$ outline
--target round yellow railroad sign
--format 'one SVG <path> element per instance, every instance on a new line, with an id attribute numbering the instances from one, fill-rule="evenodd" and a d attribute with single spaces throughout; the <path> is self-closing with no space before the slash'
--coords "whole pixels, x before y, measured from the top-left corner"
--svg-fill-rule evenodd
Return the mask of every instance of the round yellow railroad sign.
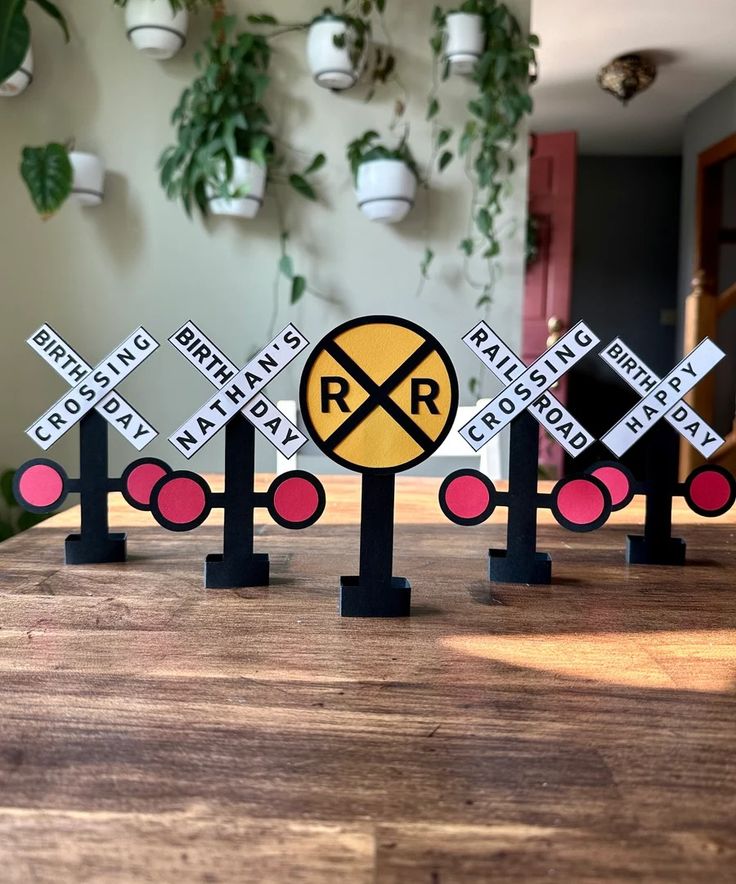
<path id="1" fill-rule="evenodd" d="M 307 428 L 318 447 L 331 459 L 349 469 L 365 473 L 388 473 L 406 470 L 431 456 L 439 447 L 451 429 L 457 411 L 458 389 L 456 373 L 447 352 L 433 336 L 414 323 L 393 316 L 371 316 L 350 321 L 333 330 L 316 345 L 305 366 L 300 387 L 300 405 Z"/>

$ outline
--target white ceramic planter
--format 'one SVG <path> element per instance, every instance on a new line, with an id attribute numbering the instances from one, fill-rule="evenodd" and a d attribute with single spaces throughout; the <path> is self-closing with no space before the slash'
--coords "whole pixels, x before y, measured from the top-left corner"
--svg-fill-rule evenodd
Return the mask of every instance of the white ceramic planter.
<path id="1" fill-rule="evenodd" d="M 71 151 L 69 155 L 73 170 L 72 192 L 69 198 L 82 205 L 88 207 L 98 206 L 102 202 L 104 194 L 104 183 L 105 171 L 104 166 L 100 158 L 93 154 L 76 151 Z"/>
<path id="2" fill-rule="evenodd" d="M 159 60 L 166 60 L 176 55 L 185 43 L 188 28 L 189 16 L 185 9 L 174 13 L 168 0 L 128 0 L 125 10 L 126 34 L 134 47 L 149 57 Z"/>
<path id="3" fill-rule="evenodd" d="M 0 84 L 0 97 L 14 97 L 22 93 L 29 86 L 33 79 L 33 55 L 32 48 L 29 46 L 28 50 L 19 68 L 8 78 Z"/>
<path id="4" fill-rule="evenodd" d="M 325 88 L 338 91 L 343 91 L 350 88 L 356 84 L 361 75 L 366 52 L 356 67 L 352 62 L 349 43 L 353 32 L 341 18 L 325 18 L 316 20 L 310 27 L 307 43 L 307 56 L 310 69 L 316 83 Z M 347 44 L 343 47 L 335 46 L 335 37 L 345 37 Z"/>
<path id="5" fill-rule="evenodd" d="M 214 196 L 213 189 L 208 189 L 208 199 L 210 212 L 215 215 L 231 216 L 252 219 L 257 215 L 262 205 L 265 191 L 267 173 L 265 168 L 250 160 L 238 157 L 234 161 L 233 177 L 229 187 L 233 196 L 228 198 Z"/>
<path id="6" fill-rule="evenodd" d="M 478 15 L 465 13 L 452 13 L 447 16 L 446 30 L 445 57 L 448 61 L 453 72 L 460 74 L 468 74 L 472 73 L 485 48 L 485 34 L 482 17 Z"/>
<path id="7" fill-rule="evenodd" d="M 358 204 L 363 214 L 371 220 L 383 223 L 397 223 L 405 218 L 414 205 L 418 180 L 404 161 L 395 159 L 378 159 L 363 163 L 358 169 L 356 192 Z"/>

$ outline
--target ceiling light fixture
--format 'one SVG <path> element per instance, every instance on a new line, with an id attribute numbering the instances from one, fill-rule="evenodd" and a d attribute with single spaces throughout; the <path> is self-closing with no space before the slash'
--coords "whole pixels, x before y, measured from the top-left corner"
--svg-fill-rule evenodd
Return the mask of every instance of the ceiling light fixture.
<path id="1" fill-rule="evenodd" d="M 650 87 L 657 77 L 657 67 L 652 60 L 639 54 L 632 53 L 619 56 L 611 61 L 600 70 L 597 79 L 598 83 L 602 89 L 616 97 L 625 105 L 633 98 Z"/>

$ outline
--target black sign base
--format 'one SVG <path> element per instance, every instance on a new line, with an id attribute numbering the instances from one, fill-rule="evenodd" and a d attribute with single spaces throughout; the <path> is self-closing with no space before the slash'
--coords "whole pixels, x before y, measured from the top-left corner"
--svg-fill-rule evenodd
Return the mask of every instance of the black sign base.
<path id="1" fill-rule="evenodd" d="M 65 564 L 70 565 L 79 565 L 113 563 L 126 562 L 126 547 L 127 535 L 123 533 L 112 533 L 102 537 L 94 536 L 85 536 L 78 533 L 68 535 L 65 541 Z"/>
<path id="2" fill-rule="evenodd" d="M 254 554 L 242 557 L 232 555 L 225 557 L 221 554 L 211 554 L 206 557 L 204 572 L 205 589 L 229 589 L 262 586 L 268 586 L 270 575 L 269 556 L 265 554 Z"/>
<path id="3" fill-rule="evenodd" d="M 683 566 L 686 560 L 686 542 L 679 538 L 666 538 L 660 541 L 650 541 L 644 536 L 627 535 L 626 560 L 627 564 L 643 565 L 641 564 Z"/>
<path id="4" fill-rule="evenodd" d="M 359 576 L 347 576 L 340 579 L 340 614 L 344 617 L 381 618 L 410 617 L 411 601 L 411 585 L 407 579 L 400 577 L 391 577 L 390 589 L 384 584 L 373 585 L 361 583 Z"/>
<path id="5" fill-rule="evenodd" d="M 509 558 L 507 550 L 499 550 L 489 549 L 489 580 L 493 583 L 502 583 L 548 585 L 552 583 L 552 561 L 549 553 L 537 552 L 523 559 L 518 557 Z"/>

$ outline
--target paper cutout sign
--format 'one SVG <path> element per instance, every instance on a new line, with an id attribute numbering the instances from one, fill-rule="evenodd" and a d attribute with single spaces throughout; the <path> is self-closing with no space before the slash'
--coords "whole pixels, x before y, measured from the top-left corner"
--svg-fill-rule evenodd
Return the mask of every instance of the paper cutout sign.
<path id="1" fill-rule="evenodd" d="M 146 359 L 159 347 L 158 343 L 143 327 L 139 327 L 94 368 L 84 374 L 74 385 L 71 390 L 54 403 L 26 432 L 44 451 L 48 449 L 91 410 L 98 407 L 105 414 L 105 403 L 109 394 Z M 41 355 L 50 362 L 51 353 L 44 350 Z M 28 342 L 38 352 L 33 335 Z M 46 327 L 42 326 L 36 334 L 40 334 Z M 59 342 L 58 347 L 64 346 Z"/>
<path id="2" fill-rule="evenodd" d="M 92 372 L 92 368 L 49 324 L 44 324 L 25 342 L 71 386 L 81 382 Z M 143 418 L 120 394 L 113 390 L 97 403 L 95 408 L 115 430 L 139 451 L 156 438 L 158 434 L 154 427 Z M 51 446 L 42 444 L 43 440 L 33 435 L 34 440 L 45 450 Z"/>
<path id="3" fill-rule="evenodd" d="M 510 423 L 511 431 L 508 492 L 497 492 L 491 480 L 476 471 L 459 471 L 448 476 L 440 490 L 440 507 L 448 519 L 460 525 L 476 525 L 486 520 L 497 505 L 504 505 L 508 508 L 506 549 L 489 549 L 489 579 L 493 582 L 535 584 L 551 583 L 551 557 L 536 551 L 538 508 L 550 508 L 558 522 L 569 530 L 580 532 L 594 530 L 605 524 L 611 512 L 610 494 L 603 483 L 593 477 L 565 480 L 557 484 L 551 495 L 538 492 L 539 422 L 573 458 L 588 448 L 595 439 L 549 391 L 555 382 L 595 348 L 599 340 L 584 322 L 579 322 L 530 366 L 526 366 L 485 321 L 480 321 L 464 336 L 463 341 L 504 385 L 504 390 L 459 430 L 460 434 L 477 452 Z"/>
<path id="4" fill-rule="evenodd" d="M 716 507 L 706 503 L 701 515 L 716 515 L 723 500 L 730 509 L 729 490 L 733 481 L 729 474 L 717 467 L 709 466 L 704 473 L 693 473 L 686 483 L 678 483 L 678 458 L 677 433 L 683 437 L 705 457 L 711 457 L 725 442 L 682 398 L 724 357 L 723 352 L 707 338 L 662 380 L 620 338 L 616 338 L 599 354 L 608 366 L 640 395 L 640 402 L 600 440 L 619 457 L 643 437 L 646 442 L 646 474 L 643 481 L 637 481 L 625 467 L 614 462 L 597 463 L 591 470 L 608 484 L 615 502 L 614 510 L 624 507 L 635 493 L 647 496 L 644 534 L 627 536 L 626 559 L 629 564 L 684 565 L 687 545 L 681 538 L 672 537 L 672 504 L 674 496 L 682 496 L 697 507 L 699 499 L 709 500 L 710 491 L 703 496 L 702 488 L 720 488 L 723 493 L 715 495 Z"/>
<path id="5" fill-rule="evenodd" d="M 599 340 L 582 320 L 566 333 L 529 367 L 524 368 L 515 355 L 485 323 L 479 323 L 462 339 L 507 387 L 458 431 L 474 451 L 478 451 L 523 412 L 529 410 L 551 433 L 552 437 L 574 456 L 591 444 L 593 439 L 552 396 L 545 395 L 553 385 L 583 358 L 595 348 Z M 490 341 L 489 346 L 484 348 L 486 341 Z"/>
<path id="6" fill-rule="evenodd" d="M 233 364 L 191 323 L 187 323 L 170 339 L 176 348 L 216 386 L 221 390 L 213 396 L 184 424 L 168 439 L 185 458 L 190 458 L 206 444 L 241 410 L 246 414 L 248 421 L 259 428 L 269 440 L 287 456 L 291 457 L 306 440 L 281 412 L 264 397 L 257 395 L 307 347 L 309 342 L 291 323 L 238 372 L 221 382 Z M 281 436 L 269 432 L 268 424 L 272 421 L 280 421 L 279 429 Z M 201 356 L 205 351 L 210 351 L 209 364 Z M 189 341 L 187 329 L 195 335 L 195 340 Z M 197 344 L 196 337 L 201 339 Z"/>
<path id="7" fill-rule="evenodd" d="M 402 319 L 381 316 L 362 318 L 345 323 L 324 338 L 309 357 L 304 373 L 301 407 L 306 425 L 317 446 L 331 459 L 351 470 L 365 473 L 392 473 L 408 469 L 425 460 L 437 450 L 448 434 L 456 411 L 458 394 L 455 372 L 448 355 L 436 339 L 419 326 Z"/>
<path id="8" fill-rule="evenodd" d="M 156 431 L 114 388 L 158 348 L 158 342 L 140 327 L 93 369 L 48 325 L 44 323 L 26 342 L 71 385 L 71 389 L 25 432 L 45 451 L 75 424 L 79 423 L 80 455 L 80 479 L 70 479 L 60 465 L 45 459 L 33 459 L 20 467 L 14 478 L 14 493 L 20 505 L 33 512 L 48 513 L 58 508 L 69 493 L 79 493 L 81 508 L 81 531 L 67 537 L 65 543 L 65 560 L 67 564 L 86 564 L 124 561 L 126 557 L 126 534 L 109 532 L 107 499 L 110 492 L 125 490 L 125 480 L 108 477 L 108 423 L 140 450 L 157 436 Z M 170 470 L 164 462 L 151 460 L 144 463 L 157 465 L 157 470 Z"/>
<path id="9" fill-rule="evenodd" d="M 361 535 L 359 575 L 340 578 L 340 610 L 343 617 L 389 617 L 410 616 L 411 586 L 406 578 L 392 576 L 395 474 L 424 461 L 436 451 L 449 433 L 457 411 L 458 391 L 456 372 L 446 351 L 439 342 L 423 328 L 407 320 L 391 316 L 369 316 L 345 322 L 323 338 L 308 357 L 300 385 L 300 402 L 305 424 L 317 446 L 334 462 L 362 474 Z"/>
<path id="10" fill-rule="evenodd" d="M 662 417 L 682 436 L 707 459 L 711 457 L 726 441 L 711 427 L 680 397 L 666 411 L 658 407 L 655 413 L 650 411 L 651 405 L 644 408 L 645 416 L 656 421 Z M 643 397 L 654 395 L 657 406 L 663 404 L 663 395 L 657 396 L 655 390 L 662 387 L 662 381 L 620 338 L 616 338 L 599 356 L 630 386 Z M 693 353 L 698 355 L 693 365 L 689 363 L 689 359 L 685 359 L 670 375 L 669 384 L 679 384 L 683 374 L 688 380 L 697 375 L 697 380 L 688 388 L 687 392 L 726 355 L 714 345 L 704 352 L 701 344 Z M 617 426 L 623 424 L 630 440 L 624 449 L 617 453 L 621 454 L 631 446 L 643 427 L 638 427 L 639 419 L 626 416 Z M 606 438 L 619 448 L 626 442 L 626 435 L 610 437 L 615 428 L 602 441 L 607 445 Z M 633 424 L 633 428 L 626 428 L 627 419 Z"/>
<path id="11" fill-rule="evenodd" d="M 219 589 L 268 585 L 270 577 L 269 555 L 254 553 L 254 510 L 266 506 L 276 522 L 287 528 L 305 528 L 315 523 L 324 511 L 325 495 L 321 482 L 307 473 L 294 471 L 277 478 L 267 493 L 255 492 L 255 427 L 286 457 L 291 457 L 307 442 L 306 437 L 261 391 L 308 346 L 308 341 L 293 325 L 289 325 L 241 370 L 190 320 L 169 338 L 172 345 L 219 390 L 195 415 L 170 437 L 170 441 L 179 452 L 190 458 L 225 427 L 225 492 L 214 494 L 204 479 L 190 471 L 177 471 L 161 478 L 152 491 L 149 508 L 160 525 L 172 531 L 190 531 L 202 524 L 214 507 L 224 509 L 223 552 L 206 556 L 205 587 Z"/>
<path id="12" fill-rule="evenodd" d="M 619 457 L 665 416 L 674 428 L 707 457 L 711 456 L 724 441 L 681 400 L 692 389 L 725 357 L 725 353 L 707 337 L 663 379 L 659 379 L 617 339 L 600 355 L 619 375 L 645 395 L 601 440 L 614 455 Z M 646 370 L 654 384 L 647 392 L 641 381 L 648 382 L 637 371 L 634 380 L 623 366 L 630 366 L 630 358 L 636 361 L 642 371 Z M 686 418 L 690 422 L 698 425 L 693 432 L 681 421 Z M 682 415 L 681 420 L 676 419 L 678 414 Z M 703 437 L 697 437 L 702 430 Z"/>

